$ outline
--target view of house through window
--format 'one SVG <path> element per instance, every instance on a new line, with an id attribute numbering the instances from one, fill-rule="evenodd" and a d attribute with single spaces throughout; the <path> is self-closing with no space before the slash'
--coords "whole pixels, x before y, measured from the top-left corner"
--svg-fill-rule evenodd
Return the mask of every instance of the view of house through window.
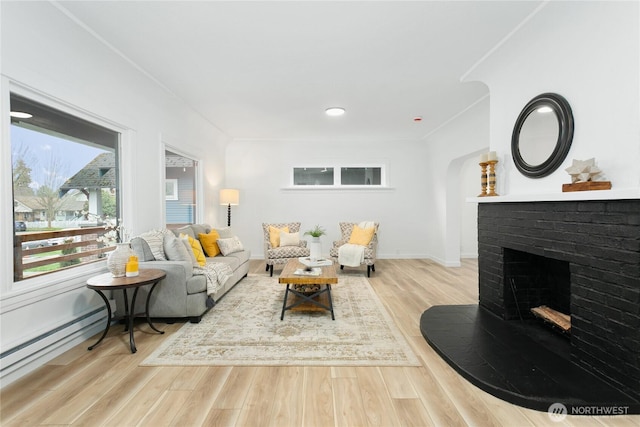
<path id="1" fill-rule="evenodd" d="M 14 253 L 14 282 L 35 276 L 101 260 L 119 238 L 118 157 L 119 133 L 64 112 L 15 94 L 11 94 L 11 142 L 13 179 Z"/>
<path id="2" fill-rule="evenodd" d="M 166 222 L 167 226 L 183 224 L 191 224 L 196 222 L 196 191 L 197 161 L 182 155 L 166 150 L 165 151 L 165 202 Z"/>

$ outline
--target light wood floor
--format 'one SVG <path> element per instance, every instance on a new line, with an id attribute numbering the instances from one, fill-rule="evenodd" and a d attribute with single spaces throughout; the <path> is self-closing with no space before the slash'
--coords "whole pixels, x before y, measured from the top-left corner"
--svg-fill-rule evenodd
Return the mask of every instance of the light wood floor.
<path id="1" fill-rule="evenodd" d="M 116 326 L 102 344 L 89 353 L 86 348 L 96 337 L 69 351 L 28 376 L 0 391 L 0 425 L 7 426 L 65 425 L 106 426 L 211 426 L 215 425 L 238 426 L 487 426 L 640 426 L 640 416 L 606 417 L 569 417 L 562 423 L 552 422 L 547 413 L 525 409 L 502 401 L 478 389 L 459 376 L 427 344 L 419 330 L 420 314 L 430 306 L 440 304 L 464 304 L 477 302 L 477 262 L 465 259 L 461 268 L 446 268 L 427 260 L 379 260 L 370 282 L 422 362 L 422 367 L 144 367 L 138 366 L 166 337 L 180 328 L 183 324 L 161 325 L 168 333 L 164 335 L 151 334 L 143 325 L 136 333 L 137 354 L 129 354 L 127 335 L 122 333 L 122 326 Z M 265 274 L 262 261 L 252 261 L 251 274 Z"/>

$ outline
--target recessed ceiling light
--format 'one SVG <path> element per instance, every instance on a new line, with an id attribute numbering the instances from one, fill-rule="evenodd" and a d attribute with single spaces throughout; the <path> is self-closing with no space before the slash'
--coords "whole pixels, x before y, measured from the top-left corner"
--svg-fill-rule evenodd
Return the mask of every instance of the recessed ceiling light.
<path id="1" fill-rule="evenodd" d="M 33 115 L 25 112 L 11 111 L 10 114 L 11 117 L 17 118 L 21 118 L 25 119 L 33 117 Z"/>
<path id="2" fill-rule="evenodd" d="M 330 107 L 325 110 L 326 114 L 330 116 L 340 116 L 344 114 L 345 113 L 345 109 L 341 107 Z"/>

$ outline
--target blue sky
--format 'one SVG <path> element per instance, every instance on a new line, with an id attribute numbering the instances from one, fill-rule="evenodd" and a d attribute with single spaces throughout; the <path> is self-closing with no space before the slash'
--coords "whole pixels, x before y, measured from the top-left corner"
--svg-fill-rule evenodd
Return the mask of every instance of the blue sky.
<path id="1" fill-rule="evenodd" d="M 75 174 L 98 155 L 106 151 L 83 144 L 12 125 L 11 127 L 12 161 L 20 153 L 24 153 L 24 159 L 27 165 L 32 169 L 31 176 L 33 183 L 32 187 L 36 188 L 47 181 L 52 156 L 58 159 L 60 166 L 58 172 L 60 176 L 56 181 L 58 185 Z"/>

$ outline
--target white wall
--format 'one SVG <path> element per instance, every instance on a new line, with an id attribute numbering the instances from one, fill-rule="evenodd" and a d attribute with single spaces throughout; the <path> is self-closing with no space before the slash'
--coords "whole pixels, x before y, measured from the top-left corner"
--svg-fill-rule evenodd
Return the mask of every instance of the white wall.
<path id="1" fill-rule="evenodd" d="M 639 2 L 549 2 L 510 38 L 467 76 L 466 81 L 479 80 L 489 85 L 491 96 L 491 149 L 497 151 L 500 159 L 498 174 L 499 185 L 498 192 L 506 195 L 560 193 L 562 185 L 571 181 L 564 169 L 575 159 L 583 160 L 595 157 L 598 165 L 605 173 L 605 179 L 612 181 L 613 189 L 631 189 L 637 191 L 640 186 L 640 89 Z M 565 97 L 572 107 L 575 123 L 573 143 L 565 162 L 550 176 L 539 179 L 526 178 L 517 171 L 510 156 L 511 131 L 521 110 L 530 99 L 543 92 L 556 92 Z"/>
<path id="2" fill-rule="evenodd" d="M 477 207 L 475 203 L 466 203 L 465 198 L 474 197 L 480 192 L 480 170 L 478 165 L 480 154 L 489 150 L 489 101 L 488 97 L 479 101 L 427 138 L 427 164 L 429 188 L 428 193 L 429 214 L 428 229 L 429 240 L 428 253 L 431 258 L 446 266 L 459 266 L 461 256 L 461 247 L 465 247 L 465 256 L 473 256 L 477 251 L 477 233 L 461 233 L 476 225 Z M 471 176 L 475 164 L 475 177 Z M 465 225 L 461 224 L 464 217 Z"/>
<path id="3" fill-rule="evenodd" d="M 420 143 L 398 142 L 314 142 L 235 141 L 228 146 L 226 158 L 227 165 L 226 186 L 240 189 L 240 206 L 233 207 L 232 220 L 233 229 L 243 233 L 240 237 L 255 257 L 263 258 L 262 222 L 302 221 L 302 232 L 318 224 L 326 228 L 329 234 L 322 238 L 324 255 L 328 255 L 331 243 L 339 237 L 338 222 L 372 220 L 380 222 L 378 251 L 380 258 L 425 258 L 429 256 L 428 242 L 432 237 L 427 233 L 432 203 L 426 195 L 431 184 L 428 180 L 426 150 Z M 291 171 L 294 166 L 329 166 L 338 164 L 347 165 L 385 164 L 390 190 L 287 190 L 291 182 Z"/>
<path id="4" fill-rule="evenodd" d="M 0 223 L 6 224 L 0 231 L 0 257 L 2 264 L 2 292 L 0 299 L 1 346 L 3 353 L 24 344 L 32 354 L 30 362 L 36 365 L 103 328 L 104 321 L 90 325 L 80 319 L 103 305 L 102 301 L 84 286 L 87 277 L 105 268 L 98 264 L 86 269 L 73 269 L 73 273 L 56 273 L 39 280 L 21 282 L 11 290 L 13 264 L 12 231 L 7 225 L 12 223 L 11 160 L 9 141 L 9 90 L 18 91 L 107 124 L 123 132 L 123 162 L 122 173 L 123 219 L 133 234 L 164 225 L 163 142 L 173 146 L 201 161 L 204 185 L 202 192 L 204 208 L 217 203 L 217 192 L 224 177 L 224 160 L 225 138 L 212 126 L 95 38 L 48 2 L 1 2 L 1 57 L 0 70 L 2 77 L 2 146 L 1 150 L 2 180 Z M 4 386 L 23 370 L 30 368 L 17 352 L 2 359 L 2 380 Z M 218 222 L 218 209 L 203 209 L 202 220 L 213 223 Z M 48 335 L 56 328 L 72 329 L 82 323 L 81 327 L 65 335 Z M 34 353 L 36 347 L 40 347 L 40 354 Z"/>

